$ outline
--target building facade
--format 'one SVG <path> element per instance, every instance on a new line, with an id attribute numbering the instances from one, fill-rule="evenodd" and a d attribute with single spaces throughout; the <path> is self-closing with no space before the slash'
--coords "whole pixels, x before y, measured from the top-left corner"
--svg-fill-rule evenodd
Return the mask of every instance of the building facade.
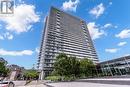
<path id="1" fill-rule="evenodd" d="M 43 77 L 48 75 L 53 69 L 53 65 L 55 61 L 55 57 L 60 53 L 64 53 L 68 55 L 77 57 L 78 58 L 88 58 L 94 62 L 95 64 L 98 63 L 98 58 L 94 47 L 88 30 L 86 24 L 86 22 L 76 17 L 64 12 L 53 7 L 51 7 L 50 12 L 50 13 L 46 18 L 46 20 L 43 33 L 41 44 L 38 61 L 38 69 L 42 71 L 40 71 L 41 77 L 40 76 L 41 80 Z"/>
<path id="2" fill-rule="evenodd" d="M 23 78 L 24 70 L 25 70 L 24 67 L 21 67 L 17 65 L 11 64 L 13 65 L 8 65 L 7 67 L 10 71 L 9 80 L 12 80 L 10 81 L 15 80 L 21 80 Z"/>
<path id="3" fill-rule="evenodd" d="M 110 60 L 106 61 L 100 63 L 101 68 L 104 75 L 105 76 L 111 76 L 124 75 L 130 75 L 130 56 L 126 56 L 122 57 Z"/>

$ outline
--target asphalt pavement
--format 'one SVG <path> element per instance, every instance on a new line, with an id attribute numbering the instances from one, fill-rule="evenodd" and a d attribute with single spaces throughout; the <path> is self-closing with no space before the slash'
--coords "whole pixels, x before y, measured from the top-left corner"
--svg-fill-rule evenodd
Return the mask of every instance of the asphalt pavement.
<path id="1" fill-rule="evenodd" d="M 23 84 L 20 86 L 16 86 L 17 87 L 130 87 L 130 78 L 95 78 L 93 79 L 82 79 L 71 82 L 58 82 L 50 83 L 46 83 L 46 85 L 44 85 L 45 81 L 40 81 L 36 82 L 38 81 L 33 81 L 27 85 L 25 86 L 23 85 L 24 82 L 15 82 L 18 84 L 18 83 L 20 84 L 18 85 Z"/>

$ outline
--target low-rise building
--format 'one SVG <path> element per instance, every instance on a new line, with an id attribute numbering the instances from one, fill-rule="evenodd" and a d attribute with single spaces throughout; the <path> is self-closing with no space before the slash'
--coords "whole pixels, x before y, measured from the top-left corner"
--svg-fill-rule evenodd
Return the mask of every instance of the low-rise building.
<path id="1" fill-rule="evenodd" d="M 122 75 L 130 75 L 130 56 L 125 56 L 123 57 L 122 57 L 110 60 L 102 62 L 100 64 L 102 71 L 105 76 L 109 76 Z"/>
<path id="2" fill-rule="evenodd" d="M 21 79 L 23 76 L 24 67 L 21 67 L 17 65 L 11 64 L 13 65 L 8 65 L 7 68 L 11 71 L 10 74 L 10 80 L 14 80 Z"/>

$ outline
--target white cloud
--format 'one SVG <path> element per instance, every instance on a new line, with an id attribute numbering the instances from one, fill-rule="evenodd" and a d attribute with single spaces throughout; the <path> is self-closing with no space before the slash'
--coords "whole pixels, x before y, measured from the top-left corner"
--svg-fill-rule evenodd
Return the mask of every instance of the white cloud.
<path id="1" fill-rule="evenodd" d="M 123 56 L 130 56 L 130 54 L 126 54 Z"/>
<path id="2" fill-rule="evenodd" d="M 0 39 L 2 40 L 6 39 L 11 40 L 13 39 L 13 35 L 8 32 L 4 33 L 0 35 Z"/>
<path id="3" fill-rule="evenodd" d="M 19 0 L 19 3 L 23 3 L 24 1 L 23 0 Z"/>
<path id="4" fill-rule="evenodd" d="M 39 21 L 39 17 L 35 12 L 35 7 L 33 5 L 21 4 L 19 5 L 17 5 L 14 10 L 14 15 L 12 16 L 6 16 L 8 17 L 1 16 L 0 19 L 2 21 L 7 24 L 5 25 L 7 26 L 5 26 L 8 31 L 10 31 L 20 34 L 18 33 L 26 32 L 31 29 L 32 25 L 32 23 L 38 22 Z"/>
<path id="5" fill-rule="evenodd" d="M 0 23 L 0 28 L 2 26 Z"/>
<path id="6" fill-rule="evenodd" d="M 122 30 L 119 34 L 114 35 L 117 37 L 122 38 L 120 39 L 126 38 L 130 38 L 130 29 L 126 29 Z"/>
<path id="7" fill-rule="evenodd" d="M 112 5 L 112 2 L 109 2 L 109 5 Z"/>
<path id="8" fill-rule="evenodd" d="M 46 21 L 46 17 L 44 17 L 44 24 Z"/>
<path id="9" fill-rule="evenodd" d="M 94 23 L 96 22 L 90 22 L 90 24 L 89 22 L 87 26 L 91 36 L 93 40 L 99 38 L 103 35 L 105 34 L 103 30 L 99 30 L 98 26 Z"/>
<path id="10" fill-rule="evenodd" d="M 118 28 L 118 26 L 114 26 L 114 28 Z"/>
<path id="11" fill-rule="evenodd" d="M 119 45 L 117 46 L 123 46 L 127 44 L 127 42 L 121 42 L 117 44 Z"/>
<path id="12" fill-rule="evenodd" d="M 40 48 L 38 47 L 36 47 L 35 50 L 35 52 L 39 53 Z"/>
<path id="13" fill-rule="evenodd" d="M 104 28 L 112 27 L 112 24 L 108 23 L 104 25 Z"/>
<path id="14" fill-rule="evenodd" d="M 4 38 L 1 34 L 0 36 L 0 40 L 4 40 Z"/>
<path id="15" fill-rule="evenodd" d="M 95 16 L 97 17 L 95 18 L 97 18 L 104 13 L 105 9 L 105 6 L 104 8 L 103 3 L 101 3 L 89 11 L 89 13 Z"/>
<path id="16" fill-rule="evenodd" d="M 5 56 L 5 55 L 12 56 L 19 56 L 28 55 L 32 55 L 33 53 L 33 51 L 29 50 L 17 51 L 9 51 L 2 49 L 0 49 L 0 55 Z"/>
<path id="17" fill-rule="evenodd" d="M 106 52 L 113 53 L 115 53 L 120 49 L 114 48 L 110 49 L 105 49 Z"/>
<path id="18" fill-rule="evenodd" d="M 10 40 L 13 39 L 13 35 L 8 32 L 7 31 L 4 35 L 4 37 Z"/>
<path id="19" fill-rule="evenodd" d="M 62 9 L 66 11 L 72 11 L 76 12 L 77 6 L 78 5 L 80 1 L 78 0 L 74 0 L 76 1 L 68 0 L 70 1 L 65 1 L 62 6 Z"/>
<path id="20" fill-rule="evenodd" d="M 111 24 L 112 23 L 108 23 L 104 25 L 103 28 L 116 28 L 118 27 Z"/>

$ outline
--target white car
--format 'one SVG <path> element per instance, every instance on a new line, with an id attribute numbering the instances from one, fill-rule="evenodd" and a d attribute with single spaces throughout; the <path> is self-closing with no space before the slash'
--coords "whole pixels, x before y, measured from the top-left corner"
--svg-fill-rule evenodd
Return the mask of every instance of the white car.
<path id="1" fill-rule="evenodd" d="M 15 87 L 15 84 L 11 81 L 0 81 L 0 87 Z"/>

